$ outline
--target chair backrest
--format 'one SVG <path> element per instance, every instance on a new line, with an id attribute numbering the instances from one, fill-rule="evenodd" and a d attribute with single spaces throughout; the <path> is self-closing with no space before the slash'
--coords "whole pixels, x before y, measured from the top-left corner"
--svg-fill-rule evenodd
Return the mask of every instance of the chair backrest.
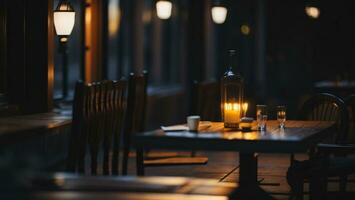
<path id="1" fill-rule="evenodd" d="M 348 111 L 349 115 L 349 126 L 348 137 L 350 141 L 348 142 L 353 143 L 355 142 L 355 95 L 350 95 L 345 99 L 345 103 L 347 106 Z"/>
<path id="2" fill-rule="evenodd" d="M 144 131 L 145 117 L 146 106 L 147 92 L 147 78 L 148 74 L 145 70 L 142 74 L 137 74 L 131 73 L 129 77 L 128 95 L 127 106 L 127 111 L 125 129 L 125 135 L 129 136 L 129 137 L 133 134 Z"/>
<path id="3" fill-rule="evenodd" d="M 114 81 L 113 84 L 113 100 L 112 104 L 113 114 L 112 125 L 113 141 L 112 145 L 113 143 L 112 164 L 111 162 L 112 170 L 112 174 L 118 175 L 119 158 L 120 142 L 122 137 L 121 136 L 122 131 L 124 123 L 124 116 L 126 109 L 127 101 L 126 103 L 127 97 L 126 89 L 127 87 L 127 81 L 123 80 L 119 80 L 121 81 Z"/>
<path id="4" fill-rule="evenodd" d="M 124 103 L 126 83 L 125 81 L 119 81 L 115 82 L 109 81 L 103 81 L 87 84 L 79 81 L 76 85 L 73 107 L 73 116 L 72 131 L 70 139 L 70 143 L 67 167 L 69 171 L 77 171 L 83 173 L 85 172 L 85 157 L 87 145 L 89 148 L 90 156 L 91 174 L 97 174 L 98 166 L 98 157 L 101 150 L 103 151 L 103 159 L 102 168 L 103 174 L 109 174 L 109 157 L 112 146 L 116 149 L 119 142 L 119 133 L 121 130 L 123 115 L 125 107 Z"/>
<path id="5" fill-rule="evenodd" d="M 87 90 L 88 86 L 82 81 L 77 81 L 75 88 L 73 104 L 72 117 L 72 121 L 71 132 L 69 140 L 69 147 L 67 161 L 66 165 L 67 171 L 75 172 L 78 168 L 80 162 L 79 158 L 81 153 L 80 150 L 84 148 L 85 150 L 86 140 L 86 136 L 84 129 L 85 117 L 87 110 L 87 106 L 83 104 L 87 102 L 83 98 L 87 96 Z M 82 138 L 81 140 L 78 138 Z"/>
<path id="6" fill-rule="evenodd" d="M 331 94 L 325 93 L 319 93 L 321 94 L 316 94 L 306 101 L 303 105 L 301 110 L 300 117 L 305 120 L 309 120 L 332 121 L 336 121 L 337 131 L 334 136 L 333 141 L 335 143 L 344 143 L 347 137 L 349 119 L 347 110 L 344 101 L 338 97 Z"/>
<path id="7" fill-rule="evenodd" d="M 194 81 L 192 87 L 191 93 L 190 114 L 193 115 L 200 115 L 201 119 L 204 120 L 219 121 L 221 120 L 220 101 L 220 83 L 217 81 L 208 81 L 202 82 Z"/>
<path id="8" fill-rule="evenodd" d="M 145 71 L 141 74 L 137 74 L 131 73 L 129 77 L 128 88 L 127 107 L 126 112 L 125 125 L 123 133 L 123 149 L 124 149 L 123 153 L 122 174 L 126 175 L 128 167 L 128 156 L 131 146 L 131 137 L 136 133 L 144 131 L 145 115 L 145 110 L 147 95 L 147 77 L 148 73 Z"/>

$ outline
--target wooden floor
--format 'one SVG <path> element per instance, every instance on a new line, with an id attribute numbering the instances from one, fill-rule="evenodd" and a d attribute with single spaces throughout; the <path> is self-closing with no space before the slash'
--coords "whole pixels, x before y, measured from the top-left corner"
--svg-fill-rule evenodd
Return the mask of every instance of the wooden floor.
<path id="1" fill-rule="evenodd" d="M 239 179 L 238 153 L 232 152 L 198 152 L 198 156 L 207 156 L 209 159 L 208 165 L 194 166 L 147 167 L 145 171 L 147 176 L 155 175 L 162 176 L 182 176 L 202 178 L 211 178 L 221 182 L 231 182 L 235 183 Z M 286 180 L 286 172 L 289 166 L 289 154 L 258 154 L 258 179 L 260 180 L 262 188 L 273 195 L 276 199 L 288 199 L 290 189 Z M 133 153 L 129 163 L 129 175 L 135 175 L 135 161 Z M 337 191 L 338 187 L 338 183 L 329 183 L 329 191 Z M 355 183 L 351 182 L 348 186 L 347 189 L 351 191 L 355 191 Z M 297 155 L 296 158 L 300 160 L 307 158 L 305 155 Z M 305 184 L 305 191 L 308 191 L 308 184 Z M 180 155 L 184 154 L 189 155 L 189 153 L 184 153 L 182 152 L 178 154 Z M 308 199 L 308 195 L 305 195 L 305 199 Z M 350 178 L 354 180 L 355 176 Z"/>

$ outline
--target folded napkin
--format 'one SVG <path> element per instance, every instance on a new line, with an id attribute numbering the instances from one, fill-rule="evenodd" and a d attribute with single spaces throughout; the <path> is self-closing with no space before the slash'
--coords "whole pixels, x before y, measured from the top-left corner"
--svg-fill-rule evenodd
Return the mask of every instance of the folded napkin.
<path id="1" fill-rule="evenodd" d="M 165 126 L 161 126 L 161 129 L 166 132 L 183 131 L 187 131 L 189 130 L 186 124 L 185 125 L 181 125 Z M 201 121 L 199 124 L 199 130 L 205 129 L 210 127 L 213 124 L 209 121 Z"/>
<path id="2" fill-rule="evenodd" d="M 162 130 L 167 132 L 172 131 L 188 131 L 188 127 L 185 125 L 175 125 L 173 126 L 161 126 L 161 128 Z"/>

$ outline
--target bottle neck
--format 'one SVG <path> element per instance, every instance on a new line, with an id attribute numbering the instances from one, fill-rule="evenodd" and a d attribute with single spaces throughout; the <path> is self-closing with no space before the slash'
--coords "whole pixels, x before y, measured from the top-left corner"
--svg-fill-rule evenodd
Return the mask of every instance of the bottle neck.
<path id="1" fill-rule="evenodd" d="M 228 57 L 228 61 L 227 70 L 230 71 L 236 70 L 237 66 L 237 61 L 236 54 L 234 53 L 230 53 Z"/>

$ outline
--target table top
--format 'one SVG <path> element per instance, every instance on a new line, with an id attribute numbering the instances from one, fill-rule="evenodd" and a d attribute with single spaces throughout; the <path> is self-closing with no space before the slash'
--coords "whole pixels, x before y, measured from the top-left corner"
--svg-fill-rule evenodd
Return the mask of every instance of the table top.
<path id="1" fill-rule="evenodd" d="M 31 196 L 31 199 L 40 200 L 66 200 L 70 199 L 83 200 L 96 200 L 100 199 L 111 200 L 207 200 L 205 199 L 212 200 L 228 200 L 228 196 L 217 196 L 203 195 L 189 194 L 153 193 L 137 193 L 133 192 L 129 193 L 109 192 L 100 192 L 90 191 L 92 192 L 87 191 L 83 192 L 83 191 L 49 191 L 45 192 L 38 192 Z"/>
<path id="2" fill-rule="evenodd" d="M 134 141 L 136 147 L 141 147 L 155 149 L 196 150 L 227 151 L 256 152 L 283 153 L 290 153 L 305 152 L 313 145 L 330 136 L 334 133 L 335 123 L 333 122 L 321 121 L 286 121 L 286 129 L 279 129 L 277 120 L 271 120 L 267 122 L 267 131 L 260 131 L 256 130 L 256 123 L 253 122 L 251 131 L 245 132 L 234 130 L 224 128 L 222 122 L 212 122 L 211 127 L 200 131 L 197 133 L 185 131 L 177 132 L 166 132 L 159 130 L 137 134 Z"/>
<path id="3" fill-rule="evenodd" d="M 71 123 L 71 115 L 66 115 L 58 113 L 51 112 L 49 113 L 41 113 L 26 115 L 21 115 L 8 117 L 0 118 L 0 144 L 4 144 L 16 142 L 20 139 L 22 139 L 36 135 L 41 134 L 46 134 L 46 130 L 53 129 L 60 127 L 69 126 Z"/>

